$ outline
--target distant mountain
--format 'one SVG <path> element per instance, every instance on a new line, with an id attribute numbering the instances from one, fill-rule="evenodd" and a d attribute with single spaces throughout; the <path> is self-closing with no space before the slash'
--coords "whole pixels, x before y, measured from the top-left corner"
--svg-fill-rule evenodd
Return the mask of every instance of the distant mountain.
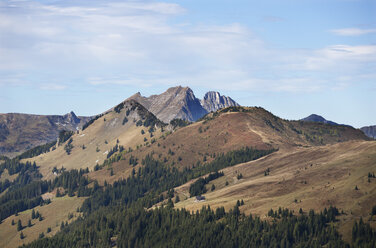
<path id="1" fill-rule="evenodd" d="M 50 142 L 56 139 L 61 130 L 67 130 L 74 131 L 83 126 L 92 117 L 77 117 L 73 111 L 64 115 L 38 115 L 14 113 L 0 114 L 0 155 L 12 156 L 27 150 L 35 146 Z"/>
<path id="2" fill-rule="evenodd" d="M 188 87 L 177 86 L 171 88 L 159 95 L 153 95 L 149 97 L 142 96 L 139 92 L 129 98 L 135 100 L 144 106 L 161 120 L 168 123 L 173 119 L 178 118 L 190 121 L 195 121 L 210 112 L 219 110 L 219 109 L 231 106 L 240 106 L 236 102 L 229 97 L 222 96 L 217 92 L 211 91 L 205 94 L 204 99 L 201 100 L 196 98 L 192 90 Z"/>
<path id="3" fill-rule="evenodd" d="M 310 122 L 317 122 L 333 125 L 339 125 L 339 124 L 332 121 L 327 120 L 323 117 L 319 115 L 313 114 L 311 114 L 311 115 L 305 118 L 301 119 L 301 121 Z"/>
<path id="4" fill-rule="evenodd" d="M 376 125 L 372 126 L 368 126 L 360 128 L 368 137 L 376 139 Z"/>
<path id="5" fill-rule="evenodd" d="M 222 108 L 224 108 L 232 106 L 239 106 L 239 104 L 229 97 L 223 96 L 221 96 L 219 92 L 211 91 L 210 91 L 205 94 L 204 99 L 200 101 L 204 109 L 209 112 L 214 112 Z"/>

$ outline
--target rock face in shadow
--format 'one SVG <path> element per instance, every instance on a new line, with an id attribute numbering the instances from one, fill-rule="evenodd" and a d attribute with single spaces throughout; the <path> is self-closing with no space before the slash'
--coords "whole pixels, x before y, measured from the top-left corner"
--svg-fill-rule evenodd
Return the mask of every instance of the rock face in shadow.
<path id="1" fill-rule="evenodd" d="M 368 126 L 360 128 L 360 130 L 362 130 L 367 136 L 371 138 L 376 139 L 376 125 L 372 126 Z"/>
<path id="2" fill-rule="evenodd" d="M 178 86 L 170 88 L 160 95 L 152 95 L 149 97 L 142 96 L 139 92 L 129 98 L 137 101 L 164 122 L 168 123 L 173 119 L 178 118 L 190 121 L 195 121 L 208 113 L 225 107 L 234 106 L 239 106 L 236 102 L 229 97 L 222 96 L 217 92 L 213 92 L 213 91 L 206 93 L 203 100 L 197 99 L 190 87 L 184 87 Z"/>
<path id="3" fill-rule="evenodd" d="M 56 140 L 60 131 L 63 130 L 67 130 L 74 131 L 82 127 L 85 123 L 91 119 L 91 117 L 77 117 L 73 111 L 64 115 L 38 115 L 14 113 L 0 114 L 0 155 L 13 156 L 35 146 L 41 145 L 51 141 Z"/>

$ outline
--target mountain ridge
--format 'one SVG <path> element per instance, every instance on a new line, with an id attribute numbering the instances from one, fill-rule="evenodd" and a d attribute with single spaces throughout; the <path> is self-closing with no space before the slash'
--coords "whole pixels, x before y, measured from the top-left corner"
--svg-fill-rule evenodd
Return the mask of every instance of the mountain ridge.
<path id="1" fill-rule="evenodd" d="M 319 115 L 315 114 L 312 114 L 310 115 L 309 116 L 302 119 L 300 119 L 300 121 L 311 122 L 317 122 L 333 125 L 341 125 L 337 123 L 329 120 L 327 120 L 323 117 Z"/>
<path id="2" fill-rule="evenodd" d="M 0 155 L 14 156 L 33 147 L 47 143 L 56 140 L 60 131 L 64 130 L 75 131 L 83 126 L 91 117 L 76 116 L 76 114 L 72 111 L 64 115 L 39 115 L 35 114 L 13 113 L 0 114 Z"/>
<path id="3" fill-rule="evenodd" d="M 164 92 L 158 95 L 152 95 L 148 97 L 142 96 L 140 92 L 138 92 L 127 99 L 133 99 L 137 101 L 164 122 L 168 123 L 173 119 L 177 118 L 189 121 L 195 121 L 202 117 L 208 113 L 226 107 L 235 106 L 239 106 L 239 104 L 229 97 L 222 96 L 217 92 L 211 91 L 206 93 L 203 100 L 196 98 L 193 91 L 188 87 L 176 86 L 168 89 Z"/>

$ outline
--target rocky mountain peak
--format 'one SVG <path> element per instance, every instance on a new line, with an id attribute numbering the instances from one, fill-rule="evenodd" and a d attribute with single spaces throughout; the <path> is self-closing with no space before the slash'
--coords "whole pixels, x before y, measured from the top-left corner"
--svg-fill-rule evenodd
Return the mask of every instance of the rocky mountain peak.
<path id="1" fill-rule="evenodd" d="M 240 106 L 234 100 L 229 97 L 223 96 L 218 92 L 212 91 L 208 91 L 205 95 L 203 100 L 201 100 L 201 104 L 206 111 L 209 112 L 216 111 L 222 108 L 224 108 L 232 106 Z"/>
<path id="2" fill-rule="evenodd" d="M 188 87 L 176 86 L 168 89 L 163 93 L 159 95 L 152 95 L 148 97 L 145 97 L 138 93 L 135 94 L 129 98 L 137 101 L 164 122 L 168 123 L 173 119 L 178 118 L 190 121 L 195 121 L 211 111 L 216 111 L 219 109 L 231 106 L 239 106 L 236 102 L 229 97 L 222 96 L 217 92 L 213 91 L 206 93 L 203 100 L 197 98 L 192 90 Z"/>
<path id="3" fill-rule="evenodd" d="M 73 111 L 71 111 L 71 112 L 65 115 L 64 114 L 64 119 L 68 122 L 73 124 L 73 123 L 77 124 L 75 123 L 80 123 L 80 117 L 79 119 Z"/>

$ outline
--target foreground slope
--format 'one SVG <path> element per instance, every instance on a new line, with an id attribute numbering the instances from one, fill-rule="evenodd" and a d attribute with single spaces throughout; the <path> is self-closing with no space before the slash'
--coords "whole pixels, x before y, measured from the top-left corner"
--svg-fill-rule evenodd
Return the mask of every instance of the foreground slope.
<path id="1" fill-rule="evenodd" d="M 206 187 L 210 189 L 213 183 L 216 189 L 212 192 L 208 190 L 205 201 L 199 202 L 189 196 L 189 186 L 191 182 L 175 189 L 184 201 L 177 203 L 175 207 L 191 210 L 198 210 L 204 205 L 209 205 L 214 208 L 224 206 L 228 209 L 234 206 L 238 200 L 244 200 L 244 205 L 239 209 L 247 213 L 256 213 L 264 217 L 271 208 L 275 209 L 283 207 L 298 211 L 301 207 L 306 213 L 310 209 L 321 210 L 325 207 L 335 206 L 346 213 L 342 220 L 344 234 L 348 236 L 354 220 L 361 216 L 368 218 L 371 207 L 376 204 L 376 179 L 371 177 L 368 182 L 368 174 L 376 171 L 376 142 L 368 141 L 349 141 L 337 144 L 315 147 L 298 147 L 287 150 L 282 149 L 261 159 L 227 168 L 223 170 L 225 176 L 210 182 Z M 236 178 L 240 173 L 244 177 L 240 179 Z M 264 174 L 268 170 L 268 175 Z"/>

